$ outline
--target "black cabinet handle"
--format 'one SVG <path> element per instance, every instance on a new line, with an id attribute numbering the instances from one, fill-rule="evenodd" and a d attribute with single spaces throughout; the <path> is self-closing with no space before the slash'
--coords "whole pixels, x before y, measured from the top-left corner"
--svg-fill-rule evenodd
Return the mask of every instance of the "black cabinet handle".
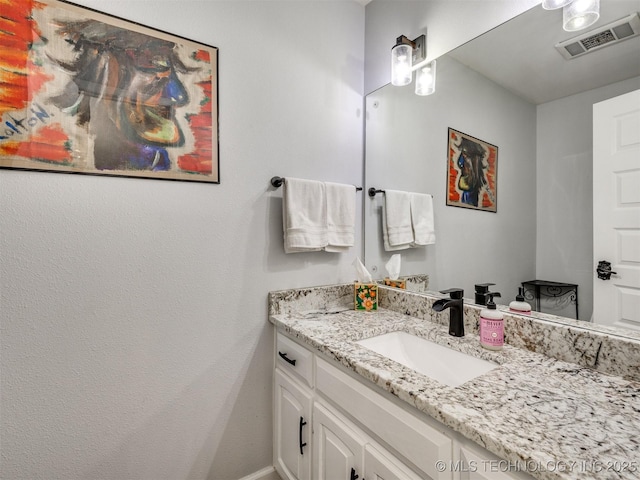
<path id="1" fill-rule="evenodd" d="M 299 428 L 299 440 L 300 454 L 303 455 L 303 449 L 307 444 L 308 443 L 303 443 L 302 438 L 302 433 L 303 427 L 308 423 L 304 421 L 303 417 L 300 417 Z"/>
<path id="2" fill-rule="evenodd" d="M 290 364 L 294 366 L 296 365 L 296 361 L 294 358 L 293 360 L 288 358 L 286 353 L 283 353 L 279 351 L 278 354 L 280 357 Z"/>
<path id="3" fill-rule="evenodd" d="M 351 470 L 350 480 L 357 480 L 359 477 L 356 473 L 355 469 L 353 467 Z"/>

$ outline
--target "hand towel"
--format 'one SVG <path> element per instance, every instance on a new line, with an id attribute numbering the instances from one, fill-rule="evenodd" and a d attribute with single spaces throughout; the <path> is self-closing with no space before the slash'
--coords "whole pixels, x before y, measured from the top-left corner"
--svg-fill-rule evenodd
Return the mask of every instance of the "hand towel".
<path id="1" fill-rule="evenodd" d="M 322 250 L 327 244 L 327 220 L 325 186 L 323 182 L 291 178 L 285 178 L 283 192 L 283 224 L 285 253 L 291 253 Z"/>
<path id="2" fill-rule="evenodd" d="M 328 252 L 345 252 L 351 247 L 355 245 L 356 200 L 356 186 L 325 182 L 325 186 L 327 210 L 327 227 L 328 243 L 325 249 Z"/>
<path id="3" fill-rule="evenodd" d="M 434 216 L 433 209 L 433 200 L 430 194 L 410 193 L 411 217 L 414 238 L 412 246 L 421 246 L 435 244 Z"/>
<path id="4" fill-rule="evenodd" d="M 414 239 L 411 217 L 410 193 L 406 192 L 391 190 L 386 190 L 385 195 L 386 228 L 387 232 L 389 245 L 393 247 L 411 243 Z"/>
<path id="5" fill-rule="evenodd" d="M 407 249 L 411 247 L 411 243 L 408 243 L 396 246 L 391 246 L 389 243 L 389 239 L 387 231 L 387 227 L 386 206 L 384 203 L 381 209 L 382 223 L 383 242 L 385 251 L 394 251 Z"/>

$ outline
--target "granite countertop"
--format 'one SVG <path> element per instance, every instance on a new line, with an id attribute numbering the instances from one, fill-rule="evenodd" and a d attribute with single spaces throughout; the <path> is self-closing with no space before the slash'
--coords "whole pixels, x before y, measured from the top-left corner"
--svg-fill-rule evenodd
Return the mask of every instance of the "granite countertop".
<path id="1" fill-rule="evenodd" d="M 278 329 L 318 352 L 338 362 L 384 390 L 439 421 L 509 462 L 509 470 L 520 469 L 541 480 L 574 479 L 640 479 L 640 383 L 601 373 L 594 370 L 507 345 L 499 352 L 486 350 L 480 346 L 477 334 L 472 333 L 461 338 L 451 337 L 443 325 L 394 311 L 383 309 L 373 312 L 347 310 L 343 307 L 325 310 L 321 308 L 270 314 L 270 320 Z M 457 387 L 449 387 L 354 343 L 359 340 L 393 331 L 404 331 L 469 354 L 499 363 L 499 367 Z"/>

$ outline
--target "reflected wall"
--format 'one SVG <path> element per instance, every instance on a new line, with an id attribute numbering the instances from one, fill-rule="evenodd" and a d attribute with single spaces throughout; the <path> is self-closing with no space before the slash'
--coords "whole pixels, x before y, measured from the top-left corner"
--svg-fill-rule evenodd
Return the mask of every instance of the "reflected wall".
<path id="1" fill-rule="evenodd" d="M 385 252 L 382 241 L 381 218 L 382 194 L 365 201 L 365 262 L 376 279 L 386 276 L 384 265 L 393 253 L 401 253 L 403 266 L 401 274 L 427 273 L 430 277 L 430 289 L 437 290 L 458 286 L 465 290 L 465 297 L 472 298 L 474 284 L 492 282 L 503 295 L 503 304 L 514 299 L 520 282 L 535 278 L 536 206 L 536 107 L 451 58 L 444 56 L 438 60 L 437 90 L 432 96 L 418 97 L 413 92 L 413 86 L 401 87 L 386 86 L 368 95 L 366 102 L 366 186 L 433 194 L 437 244 L 398 252 Z M 498 146 L 498 207 L 496 213 L 446 206 L 447 131 L 450 127 Z"/>

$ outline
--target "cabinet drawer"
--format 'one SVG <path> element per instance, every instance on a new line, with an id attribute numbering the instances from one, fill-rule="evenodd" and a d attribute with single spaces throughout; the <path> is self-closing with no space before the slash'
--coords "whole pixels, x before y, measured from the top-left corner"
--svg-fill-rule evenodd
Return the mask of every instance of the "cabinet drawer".
<path id="1" fill-rule="evenodd" d="M 443 461 L 450 465 L 453 452 L 453 440 L 443 433 L 447 427 L 437 428 L 428 424 L 426 419 L 419 419 L 380 395 L 373 392 L 367 387 L 318 357 L 316 361 L 316 389 L 349 414 L 430 477 L 437 480 L 451 479 L 451 471 L 439 472 L 436 468 L 436 462 Z"/>
<path id="2" fill-rule="evenodd" d="M 313 387 L 313 356 L 312 352 L 278 332 L 276 342 L 276 366 L 282 370 L 287 372 L 295 376 L 311 387 Z"/>

